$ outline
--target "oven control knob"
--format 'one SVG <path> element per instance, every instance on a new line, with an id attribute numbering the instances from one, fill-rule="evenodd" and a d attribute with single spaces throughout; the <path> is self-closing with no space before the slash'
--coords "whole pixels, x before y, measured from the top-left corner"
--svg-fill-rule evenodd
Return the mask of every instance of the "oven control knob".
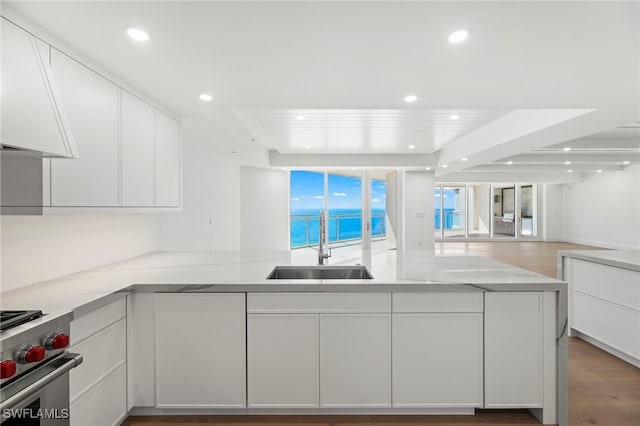
<path id="1" fill-rule="evenodd" d="M 0 379 L 3 379 L 12 377 L 16 372 L 17 365 L 14 361 L 10 360 L 3 360 L 1 361 L 0 362 Z"/>
<path id="2" fill-rule="evenodd" d="M 66 348 L 69 344 L 69 336 L 65 334 L 60 333 L 56 333 L 48 337 L 45 343 L 46 349 L 52 350 Z"/>
<path id="3" fill-rule="evenodd" d="M 33 345 L 35 346 L 30 346 L 22 350 L 19 356 L 19 362 L 24 363 L 33 363 L 41 361 L 45 358 L 46 351 L 44 347 L 39 345 Z"/>

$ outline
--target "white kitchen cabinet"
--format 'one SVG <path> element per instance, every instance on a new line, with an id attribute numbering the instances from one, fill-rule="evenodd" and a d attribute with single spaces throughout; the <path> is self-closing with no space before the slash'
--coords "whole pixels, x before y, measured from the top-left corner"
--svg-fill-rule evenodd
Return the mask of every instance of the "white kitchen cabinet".
<path id="1" fill-rule="evenodd" d="M 393 407 L 451 407 L 456 408 L 483 407 L 483 292 L 453 293 L 394 293 L 392 322 L 393 328 Z"/>
<path id="2" fill-rule="evenodd" d="M 248 347 L 249 403 L 251 407 L 331 407 L 335 408 L 376 407 L 391 407 L 391 295 L 387 293 L 247 293 L 247 310 L 249 321 Z"/>
<path id="3" fill-rule="evenodd" d="M 391 407 L 391 314 L 321 314 L 320 319 L 320 406 L 325 407 Z"/>
<path id="4" fill-rule="evenodd" d="M 247 349 L 248 403 L 249 408 L 274 407 L 283 407 L 310 408 L 319 406 L 319 314 L 248 314 L 247 319 L 248 345 Z"/>
<path id="5" fill-rule="evenodd" d="M 119 205 L 119 88 L 115 85 L 59 51 L 51 49 L 51 65 L 58 87 L 61 99 L 81 156 L 77 159 L 51 159 L 51 206 L 97 206 L 110 207 Z"/>
<path id="6" fill-rule="evenodd" d="M 571 335 L 578 336 L 640 368 L 640 272 L 597 262 L 564 257 L 564 279 L 569 282 L 569 318 Z"/>
<path id="7" fill-rule="evenodd" d="M 485 326 L 485 408 L 530 408 L 543 406 L 543 303 L 542 292 L 490 292 L 485 295 L 485 312 L 484 316 Z"/>
<path id="8" fill-rule="evenodd" d="M 245 293 L 188 293 L 160 293 L 155 296 L 156 407 L 193 408 L 245 408 L 246 366 L 245 358 L 246 352 Z"/>
<path id="9" fill-rule="evenodd" d="M 127 415 L 126 350 L 126 299 L 124 296 L 75 319 L 71 323 L 71 344 L 70 351 L 83 355 L 83 363 L 69 372 L 70 394 L 70 417 L 71 425 L 83 426 L 119 424 Z"/>
<path id="10" fill-rule="evenodd" d="M 393 407 L 483 407 L 483 318 L 482 313 L 457 313 L 413 313 L 393 314 Z"/>
<path id="11" fill-rule="evenodd" d="M 156 180 L 156 206 L 163 207 L 178 207 L 180 204 L 181 172 L 181 140 L 180 123 L 156 109 L 155 116 Z"/>
<path id="12" fill-rule="evenodd" d="M 103 379 L 100 383 L 79 398 L 70 405 L 70 422 L 71 426 L 95 426 L 118 425 L 127 417 L 126 398 L 126 369 L 123 365 Z"/>
<path id="13" fill-rule="evenodd" d="M 67 126 L 63 105 L 55 104 L 59 100 L 57 88 L 48 61 L 48 50 L 49 46 L 4 18 L 0 16 L 1 40 L 2 40 L 0 77 L 2 90 L 1 95 L 1 113 L 0 144 L 65 157 L 76 157 L 77 153 L 72 134 Z"/>
<path id="14" fill-rule="evenodd" d="M 153 108 L 145 102 L 123 90 L 121 94 L 122 110 L 121 128 L 122 136 L 122 205 L 132 207 L 151 207 L 155 205 L 155 113 Z"/>

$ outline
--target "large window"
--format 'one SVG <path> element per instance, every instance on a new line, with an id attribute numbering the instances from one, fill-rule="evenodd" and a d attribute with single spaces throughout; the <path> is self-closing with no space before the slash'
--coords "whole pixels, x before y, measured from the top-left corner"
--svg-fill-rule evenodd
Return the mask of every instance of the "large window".
<path id="1" fill-rule="evenodd" d="M 531 184 L 497 183 L 469 183 L 467 184 L 436 184 L 434 189 L 434 225 L 436 238 L 501 238 L 505 239 L 522 238 L 536 238 L 538 234 L 538 186 Z"/>
<path id="2" fill-rule="evenodd" d="M 290 178 L 290 238 L 291 248 L 295 248 L 318 245 L 319 241 L 319 216 L 321 212 L 326 211 L 328 220 L 327 235 L 329 243 L 357 244 L 361 242 L 362 234 L 362 213 L 363 187 L 360 173 L 339 173 L 300 171 L 291 171 Z M 372 237 L 382 238 L 386 233 L 386 181 L 372 179 L 370 187 L 371 213 L 371 225 Z"/>

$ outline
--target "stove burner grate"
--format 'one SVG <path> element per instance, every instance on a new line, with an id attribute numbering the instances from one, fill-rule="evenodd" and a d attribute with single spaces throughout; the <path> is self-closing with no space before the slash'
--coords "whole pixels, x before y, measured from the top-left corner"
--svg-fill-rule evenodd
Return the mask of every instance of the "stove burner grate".
<path id="1" fill-rule="evenodd" d="M 0 331 L 8 330 L 9 329 L 28 322 L 43 316 L 42 311 L 38 310 L 25 311 L 11 310 L 0 310 Z"/>

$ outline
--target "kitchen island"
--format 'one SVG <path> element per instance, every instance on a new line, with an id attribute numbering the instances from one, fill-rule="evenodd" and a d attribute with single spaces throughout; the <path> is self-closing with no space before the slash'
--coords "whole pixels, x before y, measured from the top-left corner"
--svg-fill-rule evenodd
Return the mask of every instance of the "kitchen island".
<path id="1" fill-rule="evenodd" d="M 569 283 L 569 334 L 580 338 L 640 368 L 640 250 L 565 250 L 558 253 L 559 277 Z"/>
<path id="2" fill-rule="evenodd" d="M 473 414 L 476 408 L 529 408 L 544 424 L 566 424 L 566 283 L 488 259 L 469 256 L 437 256 L 425 251 L 406 252 L 386 251 L 353 258 L 342 263 L 366 265 L 374 277 L 370 280 L 265 280 L 275 265 L 313 264 L 315 259 L 298 258 L 290 252 L 159 252 L 2 294 L 2 309 L 37 307 L 46 311 L 72 309 L 77 330 L 89 329 L 96 322 L 95 333 L 74 344 L 74 350 L 95 351 L 99 341 L 108 348 L 126 336 L 126 345 L 94 381 L 79 387 L 71 406 L 72 416 L 91 412 L 90 396 L 104 378 L 119 370 L 121 377 L 103 386 L 112 394 L 118 386 L 126 386 L 126 400 L 119 402 L 116 420 L 128 414 L 196 413 L 395 414 Z M 110 340 L 96 337 L 108 329 Z M 76 381 L 81 381 L 82 370 L 78 369 Z"/>

